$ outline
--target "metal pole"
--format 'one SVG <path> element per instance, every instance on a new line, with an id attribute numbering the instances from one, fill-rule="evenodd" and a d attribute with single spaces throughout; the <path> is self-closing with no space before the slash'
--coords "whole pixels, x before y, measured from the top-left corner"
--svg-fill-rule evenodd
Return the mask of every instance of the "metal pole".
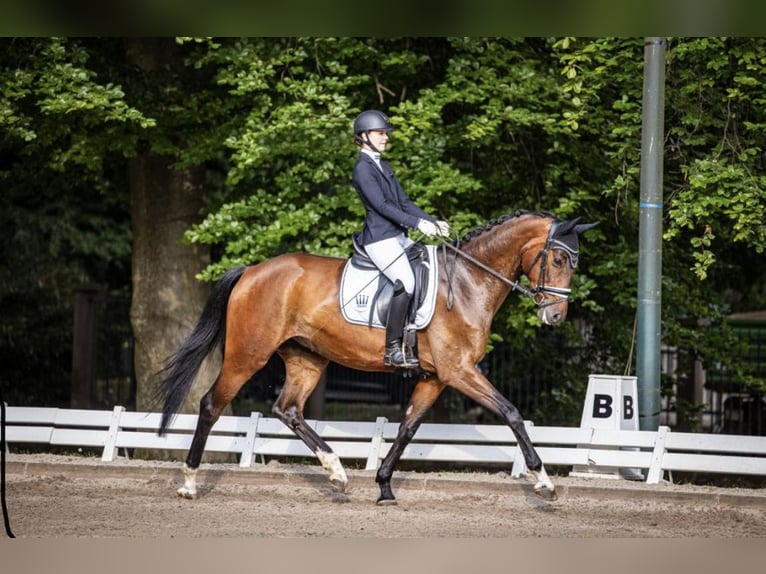
<path id="1" fill-rule="evenodd" d="M 637 320 L 637 377 L 639 412 L 639 429 L 644 430 L 656 430 L 659 425 L 660 399 L 661 297 L 661 276 L 663 194 L 662 196 L 663 173 L 665 50 L 665 39 L 657 37 L 645 38 L 644 51 L 644 75 L 642 117 L 642 134 L 639 227 L 639 254 Z"/>

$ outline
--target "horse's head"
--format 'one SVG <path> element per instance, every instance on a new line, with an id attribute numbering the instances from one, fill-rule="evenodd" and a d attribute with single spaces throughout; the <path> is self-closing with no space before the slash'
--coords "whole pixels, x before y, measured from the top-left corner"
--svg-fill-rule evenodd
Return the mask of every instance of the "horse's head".
<path id="1" fill-rule="evenodd" d="M 598 223 L 582 224 L 578 223 L 580 217 L 570 221 L 552 220 L 550 225 L 541 237 L 539 250 L 531 249 L 523 257 L 522 268 L 534 287 L 528 293 L 535 301 L 538 306 L 538 316 L 545 324 L 552 325 L 558 324 L 566 319 L 571 278 L 578 263 L 579 251 L 579 235 L 598 225 Z"/>

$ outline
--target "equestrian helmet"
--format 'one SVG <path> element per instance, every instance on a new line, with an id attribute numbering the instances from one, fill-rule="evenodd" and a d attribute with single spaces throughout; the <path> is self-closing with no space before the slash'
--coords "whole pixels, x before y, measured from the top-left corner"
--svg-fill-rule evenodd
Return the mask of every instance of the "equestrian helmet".
<path id="1" fill-rule="evenodd" d="M 357 137 L 362 133 L 374 130 L 392 131 L 394 129 L 390 123 L 389 119 L 383 112 L 376 110 L 366 110 L 359 114 L 354 121 L 353 126 L 354 135 Z"/>

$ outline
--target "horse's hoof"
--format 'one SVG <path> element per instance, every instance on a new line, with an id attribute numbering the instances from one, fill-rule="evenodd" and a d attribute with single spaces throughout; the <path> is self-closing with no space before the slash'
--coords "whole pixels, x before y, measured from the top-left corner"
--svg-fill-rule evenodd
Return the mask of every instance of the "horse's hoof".
<path id="1" fill-rule="evenodd" d="M 178 496 L 185 499 L 192 500 L 196 498 L 196 493 L 188 490 L 184 487 L 180 487 L 177 491 Z"/>
<path id="2" fill-rule="evenodd" d="M 535 488 L 535 494 L 541 499 L 550 502 L 557 500 L 558 496 L 556 491 L 545 487 L 541 487 L 539 488 Z"/>
<path id="3" fill-rule="evenodd" d="M 379 506 L 396 506 L 398 503 L 396 499 L 394 498 L 379 498 L 376 503 Z"/>
<path id="4" fill-rule="evenodd" d="M 348 482 L 331 476 L 329 480 L 332 489 L 336 492 L 345 494 Z"/>

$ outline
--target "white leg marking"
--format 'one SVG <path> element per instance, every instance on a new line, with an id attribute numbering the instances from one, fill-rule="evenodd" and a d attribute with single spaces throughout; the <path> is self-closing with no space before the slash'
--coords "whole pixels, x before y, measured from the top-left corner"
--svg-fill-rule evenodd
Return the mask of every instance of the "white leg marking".
<path id="1" fill-rule="evenodd" d="M 197 469 L 191 469 L 184 463 L 183 467 L 184 481 L 184 486 L 183 486 L 177 490 L 178 495 L 187 499 L 194 499 L 196 496 L 196 479 Z"/>
<path id="2" fill-rule="evenodd" d="M 325 452 L 317 449 L 316 454 L 318 459 L 322 465 L 330 474 L 329 479 L 334 488 L 338 489 L 340 492 L 344 492 L 348 481 L 346 473 L 337 454 L 332 452 Z"/>
<path id="3" fill-rule="evenodd" d="M 551 496 L 555 495 L 555 488 L 543 465 L 539 471 L 530 470 L 530 472 L 536 481 L 534 489 L 537 494 L 542 494 L 546 489 Z"/>

